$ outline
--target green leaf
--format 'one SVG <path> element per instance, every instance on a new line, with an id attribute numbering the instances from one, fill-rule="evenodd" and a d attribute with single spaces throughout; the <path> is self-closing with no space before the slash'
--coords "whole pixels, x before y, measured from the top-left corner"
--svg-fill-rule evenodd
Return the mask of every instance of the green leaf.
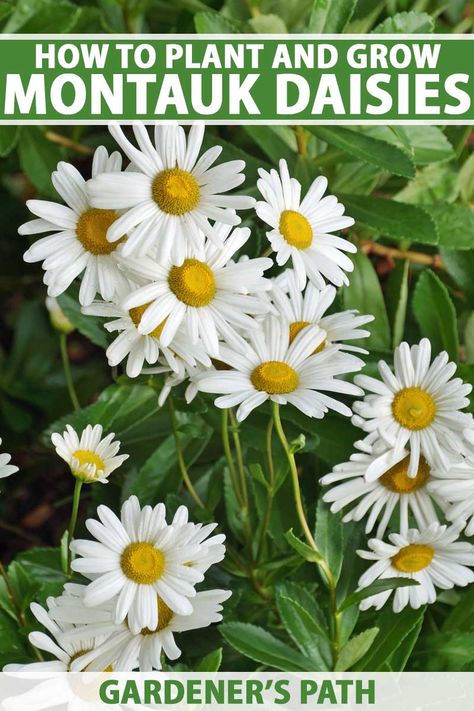
<path id="1" fill-rule="evenodd" d="M 416 165 L 422 165 L 441 162 L 451 160 L 455 157 L 455 152 L 451 144 L 441 129 L 435 126 L 403 126 L 413 151 L 413 157 Z"/>
<path id="2" fill-rule="evenodd" d="M 376 594 L 401 587 L 407 587 L 415 585 L 418 585 L 418 582 L 409 578 L 385 578 L 383 579 L 379 579 L 370 585 L 349 595 L 342 603 L 339 608 L 339 613 L 353 605 L 360 603 L 364 599 Z"/>
<path id="3" fill-rule="evenodd" d="M 474 363 L 474 312 L 471 313 L 466 322 L 464 330 L 464 340 L 466 356 L 466 361 L 469 365 Z"/>
<path id="4" fill-rule="evenodd" d="M 284 34 L 288 32 L 288 28 L 286 26 L 284 21 L 278 16 L 274 14 L 260 14 L 253 17 L 247 22 L 252 31 L 258 34 Z"/>
<path id="5" fill-rule="evenodd" d="M 408 661 L 422 629 L 423 625 L 423 619 L 421 617 L 393 654 L 390 660 L 390 669 L 393 671 L 403 671 Z"/>
<path id="6" fill-rule="evenodd" d="M 451 249 L 465 250 L 474 248 L 474 211 L 468 208 L 459 205 L 443 204 L 434 204 L 436 205 L 425 206 L 425 208 L 434 220 L 436 224 L 439 235 L 439 246 Z"/>
<path id="7" fill-rule="evenodd" d="M 5 26 L 3 33 L 67 33 L 73 28 L 81 13 L 81 9 L 67 0 L 18 0 L 14 11 Z"/>
<path id="8" fill-rule="evenodd" d="M 459 183 L 461 196 L 465 203 L 469 204 L 474 201 L 474 153 L 471 153 L 462 166 L 459 172 Z"/>
<path id="9" fill-rule="evenodd" d="M 292 529 L 285 534 L 286 540 L 295 551 L 302 557 L 309 562 L 318 563 L 322 562 L 323 558 L 319 553 L 303 542 L 294 535 Z"/>
<path id="10" fill-rule="evenodd" d="M 387 309 L 392 331 L 392 347 L 396 348 L 403 339 L 407 308 L 408 296 L 408 286 L 409 264 L 409 260 L 399 260 L 390 275 L 386 289 Z"/>
<path id="11" fill-rule="evenodd" d="M 220 624 L 219 630 L 226 641 L 240 653 L 247 657 L 268 667 L 283 671 L 314 671 L 314 663 L 310 660 L 260 627 L 251 624 L 236 622 Z"/>
<path id="12" fill-rule="evenodd" d="M 341 651 L 334 669 L 336 671 L 345 671 L 349 669 L 365 655 L 369 650 L 379 632 L 379 628 L 375 627 L 366 630 L 348 641 Z"/>
<path id="13" fill-rule="evenodd" d="M 436 223 L 426 211 L 425 207 L 421 207 L 374 196 L 353 196 L 339 193 L 339 197 L 346 207 L 346 211 L 358 222 L 362 223 L 382 234 L 400 240 L 406 240 L 426 244 L 438 244 L 438 236 Z"/>
<path id="14" fill-rule="evenodd" d="M 466 299 L 471 306 L 474 306 L 474 281 L 471 276 L 474 272 L 474 250 L 457 251 L 444 249 L 441 249 L 440 252 L 446 271 L 455 282 L 462 290 Z"/>
<path id="15" fill-rule="evenodd" d="M 340 149 L 364 162 L 376 165 L 379 169 L 388 171 L 402 177 L 411 178 L 415 177 L 415 169 L 413 161 L 407 153 L 396 146 L 385 141 L 376 139 L 363 133 L 340 126 L 321 126 L 307 126 L 309 130 L 321 140 Z"/>
<path id="16" fill-rule="evenodd" d="M 201 659 L 199 663 L 195 666 L 195 671 L 202 672 L 215 672 L 219 671 L 222 661 L 222 648 L 218 648 Z"/>
<path id="17" fill-rule="evenodd" d="M 394 198 L 397 202 L 424 205 L 430 205 L 440 203 L 450 203 L 455 201 L 459 194 L 459 180 L 457 172 L 452 164 L 444 164 L 432 163 L 422 170 L 418 171 L 415 180 L 409 182 Z"/>
<path id="18" fill-rule="evenodd" d="M 323 34 L 335 34 L 343 32 L 351 18 L 358 0 L 314 0 L 313 7 L 307 31 L 308 33 Z"/>
<path id="19" fill-rule="evenodd" d="M 105 319 L 96 316 L 86 315 L 81 312 L 81 308 L 78 299 L 78 287 L 74 283 L 69 289 L 58 297 L 57 300 L 66 317 L 76 329 L 93 343 L 105 350 L 108 345 L 107 334 L 104 328 Z"/>
<path id="20" fill-rule="evenodd" d="M 432 270 L 425 270 L 420 276 L 416 285 L 413 296 L 413 312 L 423 335 L 430 339 L 435 354 L 443 350 L 447 351 L 451 360 L 457 361 L 459 348 L 456 315 L 455 309 L 446 287 Z"/>
<path id="21" fill-rule="evenodd" d="M 420 622 L 424 615 L 426 607 L 422 607 L 416 610 L 408 607 L 399 613 L 394 613 L 390 606 L 386 606 L 377 618 L 377 625 L 379 632 L 369 651 L 362 660 L 355 665 L 353 671 L 368 671 L 373 672 L 381 670 L 387 662 L 411 632 Z"/>
<path id="22" fill-rule="evenodd" d="M 342 289 L 342 300 L 346 309 L 356 309 L 362 314 L 373 314 L 375 318 L 367 327 L 371 334 L 370 338 L 357 340 L 357 344 L 370 349 L 383 352 L 391 350 L 391 341 L 390 330 L 387 313 L 379 280 L 372 264 L 368 257 L 360 249 L 356 254 L 350 256 L 354 264 L 354 269 L 350 277 L 350 284 Z"/>
<path id="23" fill-rule="evenodd" d="M 22 126 L 22 138 L 19 144 L 19 158 L 22 169 L 40 193 L 48 197 L 53 197 L 57 198 L 57 194 L 52 185 L 51 180 L 51 174 L 56 168 L 58 163 L 61 159 L 62 155 L 57 146 L 47 140 L 43 132 L 37 126 Z"/>
<path id="24" fill-rule="evenodd" d="M 217 12 L 200 12 L 195 15 L 194 20 L 195 27 L 198 34 L 229 34 L 242 32 L 242 28 L 241 24 Z"/>
<path id="25" fill-rule="evenodd" d="M 4 157 L 10 154 L 17 144 L 20 133 L 21 127 L 17 126 L 2 125 L 0 128 L 0 156 Z"/>
<path id="26" fill-rule="evenodd" d="M 277 590 L 276 600 L 280 617 L 288 633 L 303 654 L 309 657 L 314 663 L 314 671 L 324 671 L 330 669 L 331 657 L 327 636 L 312 614 L 298 602 L 289 596 L 284 586 Z"/>
<path id="27" fill-rule="evenodd" d="M 426 34 L 434 31 L 434 22 L 431 16 L 426 13 L 413 11 L 409 12 L 402 12 L 387 18 L 386 20 L 375 27 L 372 32 L 374 34 Z"/>
<path id="28" fill-rule="evenodd" d="M 288 143 L 284 141 L 280 135 L 271 129 L 278 127 L 254 125 L 247 125 L 242 127 L 245 133 L 250 136 L 260 149 L 269 157 L 273 164 L 278 165 L 279 159 L 285 159 L 287 162 L 291 171 L 296 159 L 296 152 L 289 147 Z"/>
<path id="29" fill-rule="evenodd" d="M 321 496 L 318 501 L 316 513 L 316 521 L 314 537 L 317 545 L 323 557 L 327 562 L 335 580 L 337 582 L 341 572 L 343 553 L 343 530 L 342 516 L 339 512 L 335 514 L 331 513 L 329 505 L 323 502 Z"/>

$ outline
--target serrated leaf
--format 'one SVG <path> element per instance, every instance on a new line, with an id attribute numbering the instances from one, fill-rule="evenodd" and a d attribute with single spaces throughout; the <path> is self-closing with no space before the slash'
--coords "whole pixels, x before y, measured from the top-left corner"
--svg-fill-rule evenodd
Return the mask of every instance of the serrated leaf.
<path id="1" fill-rule="evenodd" d="M 346 207 L 347 213 L 354 217 L 356 221 L 364 224 L 381 234 L 400 240 L 407 240 L 424 244 L 438 244 L 438 234 L 435 220 L 429 215 L 426 208 L 373 196 L 355 196 L 344 194 L 339 194 L 340 199 Z"/>
<path id="2" fill-rule="evenodd" d="M 342 289 L 342 297 L 345 309 L 356 309 L 362 314 L 373 314 L 376 319 L 367 325 L 371 334 L 369 338 L 357 340 L 357 344 L 370 349 L 383 352 L 391 350 L 391 337 L 387 313 L 379 280 L 370 260 L 360 249 L 355 255 L 350 255 L 355 267 L 350 278 L 350 284 Z"/>
<path id="3" fill-rule="evenodd" d="M 396 146 L 385 141 L 377 139 L 363 133 L 340 126 L 321 126 L 307 126 L 309 130 L 321 140 L 340 149 L 364 162 L 376 165 L 379 169 L 388 171 L 402 177 L 411 178 L 415 177 L 415 167 L 412 159 L 407 153 Z"/>
<path id="4" fill-rule="evenodd" d="M 64 33 L 69 31 L 73 28 L 81 13 L 81 9 L 67 0 L 19 0 L 14 10 L 4 28 L 3 33 Z"/>
<path id="5" fill-rule="evenodd" d="M 412 579 L 406 578 L 386 578 L 376 580 L 374 583 L 355 592 L 348 596 L 341 604 L 339 608 L 339 612 L 343 611 L 367 598 L 385 591 L 395 589 L 401 587 L 407 587 L 415 585 L 418 585 L 418 582 Z"/>
<path id="6" fill-rule="evenodd" d="M 404 609 L 401 613 L 394 613 L 390 606 L 386 605 L 382 612 L 377 616 L 377 625 L 379 632 L 368 653 L 354 666 L 353 671 L 369 671 L 373 672 L 381 670 L 390 658 L 415 627 L 417 626 L 424 615 L 426 607 L 422 607 L 416 610 L 408 607 Z"/>
<path id="7" fill-rule="evenodd" d="M 251 624 L 236 622 L 220 624 L 219 630 L 226 641 L 239 652 L 245 656 L 268 667 L 284 671 L 314 671 L 314 663 L 310 660 L 260 627 Z"/>
<path id="8" fill-rule="evenodd" d="M 472 278 L 474 271 L 474 250 L 454 251 L 456 250 L 441 249 L 440 251 L 444 266 L 448 274 L 452 277 L 455 282 L 462 290 L 467 301 L 470 305 L 474 306 L 474 281 Z"/>
<path id="9" fill-rule="evenodd" d="M 431 16 L 426 13 L 412 11 L 398 13 L 388 18 L 373 29 L 372 34 L 427 34 L 434 31 L 434 22 Z"/>
<path id="10" fill-rule="evenodd" d="M 334 669 L 336 671 L 345 671 L 349 669 L 365 655 L 369 650 L 379 632 L 379 628 L 375 627 L 366 630 L 348 641 L 341 651 Z"/>
<path id="11" fill-rule="evenodd" d="M 443 203 L 425 206 L 425 208 L 435 222 L 439 236 L 439 245 L 444 248 L 460 250 L 474 249 L 474 213 L 471 209 L 458 205 Z"/>
<path id="12" fill-rule="evenodd" d="M 456 312 L 448 291 L 437 275 L 432 270 L 425 270 L 420 276 L 415 287 L 412 304 L 413 312 L 423 335 L 430 339 L 434 354 L 446 349 L 451 360 L 457 361 L 458 357 L 459 346 L 457 329 Z"/>
<path id="13" fill-rule="evenodd" d="M 307 30 L 308 33 L 322 34 L 335 34 L 343 32 L 351 18 L 358 0 L 314 0 L 312 11 Z"/>
<path id="14" fill-rule="evenodd" d="M 284 588 L 277 590 L 276 602 L 281 619 L 288 633 L 303 654 L 309 657 L 314 663 L 314 671 L 324 671 L 330 668 L 331 661 L 330 648 L 326 634 L 317 621 L 301 604 L 288 595 Z"/>

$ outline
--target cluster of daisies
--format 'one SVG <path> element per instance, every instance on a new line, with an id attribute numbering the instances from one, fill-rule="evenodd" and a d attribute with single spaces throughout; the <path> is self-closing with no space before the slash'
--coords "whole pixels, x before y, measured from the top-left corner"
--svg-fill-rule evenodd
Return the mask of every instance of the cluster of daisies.
<path id="1" fill-rule="evenodd" d="M 142 124 L 136 123 L 132 142 L 116 124 L 109 129 L 129 163 L 124 168 L 122 154 L 99 147 L 93 157 L 91 179 L 86 181 L 71 164 L 60 163 L 51 180 L 66 204 L 31 199 L 27 206 L 38 217 L 19 228 L 22 235 L 49 234 L 35 241 L 24 256 L 28 262 L 42 261 L 50 301 L 59 296 L 80 276 L 79 300 L 84 313 L 105 318 L 105 329 L 114 335 L 106 354 L 111 366 L 123 365 L 129 378 L 145 373 L 165 375 L 160 403 L 183 381 L 187 403 L 199 392 L 214 394 L 217 408 L 236 408 L 239 422 L 267 400 L 280 405 L 292 405 L 309 417 L 322 418 L 330 409 L 349 417 L 366 433 L 352 458 L 321 479 L 332 512 L 345 509 L 344 521 L 367 519 L 366 533 L 377 532 L 360 556 L 375 562 L 359 580 L 362 588 L 381 578 L 412 577 L 419 585 L 397 588 L 392 601 L 395 611 L 435 601 L 437 588 L 444 589 L 473 582 L 474 546 L 459 537 L 474 534 L 474 423 L 465 411 L 471 386 L 454 377 L 456 367 L 444 352 L 432 359 L 430 343 L 425 339 L 411 347 L 403 342 L 394 352 L 394 367 L 379 363 L 380 379 L 361 375 L 348 379 L 363 368 L 365 351 L 353 343 L 370 335 L 365 328 L 374 316 L 336 310 L 336 288 L 348 284 L 355 244 L 335 233 L 354 224 L 334 195 L 326 195 L 327 179 L 318 176 L 305 195 L 282 159 L 278 170 L 260 170 L 257 185 L 261 201 L 234 191 L 245 181 L 241 159 L 215 164 L 222 150 L 218 145 L 202 152 L 203 126 L 156 125 L 153 138 Z M 33 612 L 55 639 L 34 632 L 33 644 L 56 655 L 58 669 L 160 669 L 163 655 L 175 660 L 179 653 L 173 634 L 217 622 L 228 591 L 194 591 L 207 569 L 224 557 L 223 535 L 209 536 L 214 527 L 191 524 L 183 506 L 168 525 L 163 505 L 142 508 L 134 497 L 124 503 L 120 519 L 103 505 L 86 526 L 96 541 L 72 541 L 73 569 L 91 581 L 86 585 L 67 584 L 61 597 L 48 601 L 47 611 L 34 604 Z M 79 435 L 70 427 L 52 442 L 80 482 L 104 481 L 124 460 L 113 434 L 104 438 L 98 424 Z M 240 210 L 252 210 L 267 227 L 268 248 L 262 257 L 250 258 L 244 253 L 252 239 L 251 229 L 241 225 Z M 365 598 L 360 607 L 383 606 L 392 590 Z M 339 396 L 363 397 L 350 407 Z M 389 525 L 395 532 L 382 540 Z"/>
<path id="2" fill-rule="evenodd" d="M 196 585 L 203 582 L 206 571 L 225 557 L 224 534 L 212 534 L 217 524 L 195 524 L 189 521 L 187 507 L 180 506 L 168 524 L 164 504 L 141 507 L 136 496 L 131 496 L 122 506 L 120 518 L 107 506 L 98 506 L 96 518 L 86 520 L 86 528 L 94 540 L 74 539 L 71 544 L 72 569 L 84 578 L 85 584 L 67 583 L 60 597 L 49 597 L 46 609 L 34 602 L 31 607 L 34 616 L 50 634 L 38 631 L 29 635 L 30 643 L 53 656 L 54 660 L 24 665 L 7 665 L 5 671 L 125 671 L 162 669 L 163 659 L 175 660 L 182 654 L 175 640 L 175 634 L 208 626 L 221 620 L 222 603 L 230 597 L 230 591 L 216 589 L 196 591 Z M 73 475 L 81 482 L 106 482 L 110 475 L 128 456 L 117 454 L 121 446 L 112 433 L 102 439 L 102 426 L 89 426 L 79 436 L 69 425 L 63 434 L 53 433 L 52 438 L 57 454 L 67 462 Z"/>

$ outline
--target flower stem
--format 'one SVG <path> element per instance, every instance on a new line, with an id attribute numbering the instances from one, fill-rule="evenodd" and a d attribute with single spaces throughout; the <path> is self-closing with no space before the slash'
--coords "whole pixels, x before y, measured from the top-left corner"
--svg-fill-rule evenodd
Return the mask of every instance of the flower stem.
<path id="1" fill-rule="evenodd" d="M 75 389 L 72 377 L 68 352 L 67 349 L 67 337 L 65 333 L 60 333 L 60 348 L 63 366 L 64 373 L 69 394 L 74 410 L 80 410 L 81 408 Z"/>
<path id="2" fill-rule="evenodd" d="M 223 409 L 221 419 L 221 432 L 224 451 L 235 495 L 241 507 L 243 507 L 244 503 L 238 482 L 236 470 L 230 446 L 228 421 L 229 419 L 229 413 L 227 409 Z"/>
<path id="3" fill-rule="evenodd" d="M 175 442 L 175 446 L 178 464 L 182 478 L 191 496 L 199 508 L 205 508 L 205 506 L 195 489 L 191 481 L 184 459 L 179 439 L 178 426 L 171 393 L 168 399 L 168 404 L 172 428 Z"/>
<path id="4" fill-rule="evenodd" d="M 292 480 L 295 503 L 299 520 L 308 544 L 320 557 L 318 564 L 322 572 L 329 591 L 329 607 L 331 619 L 331 637 L 333 661 L 334 667 L 338 659 L 340 642 L 340 614 L 337 607 L 336 588 L 336 581 L 329 565 L 318 547 L 309 527 L 304 510 L 295 458 L 284 432 L 280 416 L 279 407 L 278 403 L 273 403 L 273 419 L 277 433 L 286 455 L 290 470 Z"/>
<path id="5" fill-rule="evenodd" d="M 268 475 L 267 503 L 261 531 L 257 554 L 257 560 L 260 560 L 262 554 L 266 536 L 271 517 L 273 501 L 275 477 L 272 450 L 273 417 L 270 417 L 266 432 L 266 456 Z"/>
<path id="6" fill-rule="evenodd" d="M 72 575 L 71 565 L 72 561 L 72 555 L 70 547 L 72 542 L 77 522 L 80 500 L 80 498 L 83 482 L 76 478 L 75 484 L 70 521 L 68 529 L 67 540 L 67 574 L 70 578 Z"/>
<path id="7" fill-rule="evenodd" d="M 229 409 L 229 414 L 235 449 L 238 469 L 240 478 L 243 500 L 246 508 L 248 511 L 249 506 L 247 485 L 244 464 L 239 433 L 239 426 L 236 420 L 232 409 Z"/>

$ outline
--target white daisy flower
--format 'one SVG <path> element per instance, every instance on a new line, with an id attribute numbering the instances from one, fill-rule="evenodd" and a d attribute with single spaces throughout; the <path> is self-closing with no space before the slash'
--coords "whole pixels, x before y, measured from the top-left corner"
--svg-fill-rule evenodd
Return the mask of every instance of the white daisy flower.
<path id="1" fill-rule="evenodd" d="M 362 369 L 363 361 L 352 355 L 339 353 L 336 349 L 329 347 L 320 352 L 314 353 L 326 338 L 326 332 L 316 326 L 308 326 L 289 344 L 289 327 L 286 321 L 282 322 L 270 315 L 259 329 L 249 333 L 250 348 L 243 352 L 222 346 L 220 358 L 231 369 L 206 373 L 196 378 L 196 384 L 200 391 L 222 395 L 214 401 L 217 407 L 228 408 L 240 404 L 236 414 L 239 421 L 245 419 L 251 411 L 269 399 L 280 404 L 292 404 L 308 416 L 322 418 L 330 408 L 346 416 L 351 416 L 351 410 L 341 402 L 320 391 L 326 391 L 356 395 L 362 391 L 358 387 L 335 377 Z"/>
<path id="2" fill-rule="evenodd" d="M 369 551 L 357 551 L 361 557 L 368 560 L 376 561 L 359 579 L 359 588 L 367 587 L 378 579 L 400 577 L 414 579 L 420 584 L 394 589 L 393 609 L 397 614 L 408 605 L 416 609 L 427 603 L 433 603 L 436 599 L 436 587 L 445 590 L 450 589 L 457 585 L 463 587 L 474 581 L 474 573 L 467 566 L 474 566 L 474 546 L 467 542 L 457 541 L 461 525 L 448 526 L 433 523 L 422 532 L 412 528 L 405 534 L 394 533 L 389 535 L 390 544 L 374 538 L 368 541 Z M 364 599 L 360 604 L 360 609 L 365 610 L 373 606 L 378 610 L 386 603 L 393 591 L 389 590 Z"/>
<path id="3" fill-rule="evenodd" d="M 331 314 L 325 316 L 326 311 L 330 308 L 336 296 L 336 289 L 331 285 L 327 285 L 320 290 L 308 282 L 304 294 L 299 288 L 294 271 L 288 269 L 273 282 L 273 288 L 269 295 L 278 311 L 290 324 L 290 341 L 307 325 L 319 325 L 326 333 L 326 339 L 320 347 L 321 349 L 329 344 L 334 344 L 341 350 L 367 354 L 365 349 L 343 342 L 369 337 L 370 332 L 360 327 L 374 320 L 374 315 L 358 315 L 358 310 L 348 310 Z"/>
<path id="4" fill-rule="evenodd" d="M 77 626 L 66 634 L 66 638 L 76 643 L 85 639 L 101 636 L 105 639 L 103 643 L 91 649 L 77 664 L 72 663 L 72 670 L 80 670 L 85 663 L 104 668 L 110 666 L 117 671 L 124 672 L 136 670 L 143 672 L 162 669 L 161 657 L 162 653 L 170 660 L 178 659 L 182 652 L 177 645 L 174 634 L 207 627 L 222 620 L 222 603 L 230 597 L 231 591 L 211 590 L 197 593 L 193 601 L 193 612 L 189 615 L 179 615 L 172 611 L 160 597 L 156 596 L 155 603 L 158 609 L 158 623 L 155 629 L 143 628 L 134 635 L 126 622 L 115 623 L 110 603 L 92 609 L 85 606 L 82 600 L 85 588 L 76 585 L 75 596 L 68 594 L 58 598 L 55 613 L 55 620 L 73 622 Z"/>
<path id="5" fill-rule="evenodd" d="M 5 478 L 13 474 L 18 471 L 18 467 L 10 464 L 11 459 L 11 455 L 7 453 L 0 453 L 0 479 Z M 0 437 L 0 446 L 3 440 Z"/>
<path id="6" fill-rule="evenodd" d="M 92 207 L 86 193 L 86 182 L 74 166 L 61 161 L 52 175 L 53 185 L 67 205 L 42 200 L 29 200 L 26 205 L 38 218 L 23 224 L 19 229 L 20 235 L 32 235 L 47 232 L 51 234 L 36 241 L 23 255 L 26 262 L 43 262 L 42 266 L 45 271 L 44 282 L 48 287 L 48 294 L 54 298 L 63 293 L 78 276 L 83 274 L 79 295 L 80 304 L 89 305 L 98 291 L 105 300 L 111 299 L 119 287 L 127 283 L 119 267 L 116 258 L 126 234 L 121 234 L 116 242 L 111 243 L 106 240 L 106 232 L 119 215 L 114 209 L 109 210 Z M 121 155 L 116 151 L 109 156 L 106 149 L 101 145 L 94 153 L 92 172 L 94 178 L 104 171 L 108 174 L 121 174 Z"/>
<path id="7" fill-rule="evenodd" d="M 107 483 L 109 475 L 123 463 L 130 456 L 127 454 L 119 455 L 120 441 L 114 440 L 114 432 L 102 439 L 103 429 L 101 425 L 88 425 L 79 436 L 71 425 L 66 425 L 66 429 L 63 434 L 53 433 L 51 439 L 58 455 L 67 462 L 74 477 L 86 483 L 92 483 L 96 482 Z"/>
<path id="8" fill-rule="evenodd" d="M 87 671 L 105 671 L 108 664 L 100 667 L 83 660 L 83 655 L 105 640 L 105 636 L 101 634 L 84 636 L 80 639 L 68 639 L 64 634 L 73 629 L 73 623 L 68 620 L 54 621 L 53 614 L 57 604 L 57 598 L 49 597 L 46 602 L 47 609 L 36 603 L 31 603 L 30 608 L 35 617 L 48 632 L 50 636 L 40 631 L 31 632 L 28 637 L 31 644 L 38 649 L 46 652 L 55 658 L 50 661 L 37 662 L 26 664 L 10 664 L 2 668 L 4 672 L 26 671 L 31 672 L 67 672 L 72 671 L 72 665 L 75 661 L 75 671 L 81 671 L 87 669 Z"/>
<path id="9" fill-rule="evenodd" d="M 344 206 L 332 195 L 322 197 L 327 187 L 327 178 L 320 176 L 314 180 L 305 197 L 301 201 L 301 185 L 298 180 L 290 177 L 286 161 L 282 159 L 279 164 L 280 173 L 273 169 L 269 172 L 260 168 L 257 186 L 264 199 L 256 204 L 256 211 L 259 217 L 273 229 L 266 234 L 275 253 L 278 265 L 285 265 L 291 257 L 299 290 L 304 289 L 307 279 L 320 289 L 325 285 L 325 279 L 337 286 L 349 283 L 346 273 L 353 271 L 353 264 L 345 252 L 356 253 L 357 247 L 349 241 L 330 233 L 352 226 L 355 222 L 352 218 L 344 215 Z"/>
<path id="10" fill-rule="evenodd" d="M 202 581 L 204 577 L 198 566 L 188 564 L 208 552 L 208 546 L 193 524 L 177 525 L 167 525 L 165 518 L 165 505 L 159 504 L 153 508 L 146 506 L 141 509 L 137 498 L 132 496 L 122 505 L 121 520 L 106 506 L 100 505 L 97 511 L 100 521 L 90 519 L 85 522 L 88 530 L 99 541 L 75 540 L 71 545 L 71 550 L 83 557 L 72 562 L 73 569 L 92 579 L 84 595 L 85 605 L 93 607 L 115 597 L 115 622 L 120 623 L 127 617 L 129 627 L 134 634 L 144 628 L 155 629 L 158 625 L 157 594 L 175 614 L 188 615 L 194 610 L 190 599 L 196 597 L 195 584 Z"/>
<path id="11" fill-rule="evenodd" d="M 433 478 L 429 484 L 428 489 L 432 495 L 438 496 L 451 505 L 445 513 L 447 520 L 452 521 L 462 521 L 466 524 L 465 535 L 470 536 L 474 535 L 474 460 L 466 459 L 461 462 L 451 466 L 449 470 L 433 470 Z"/>
<path id="12" fill-rule="evenodd" d="M 335 513 L 357 501 L 356 505 L 344 515 L 343 522 L 358 521 L 368 515 L 365 531 L 368 535 L 373 529 L 377 521 L 379 522 L 375 537 L 382 538 L 393 513 L 398 509 L 400 520 L 400 531 L 406 533 L 409 527 L 409 513 L 412 513 L 420 529 L 439 521 L 432 499 L 443 509 L 446 508 L 442 496 L 430 491 L 429 484 L 433 480 L 430 466 L 424 457 L 420 457 L 417 473 L 415 477 L 409 477 L 407 472 L 410 458 L 410 452 L 403 450 L 375 481 L 366 481 L 366 471 L 379 455 L 375 453 L 360 451 L 352 454 L 349 461 L 335 466 L 332 472 L 322 477 L 319 482 L 324 486 L 336 484 L 324 494 L 323 500 L 331 504 L 331 512 Z"/>
<path id="13" fill-rule="evenodd" d="M 147 305 L 138 326 L 139 333 L 148 334 L 162 326 L 160 340 L 163 346 L 170 346 L 179 328 L 184 329 L 192 345 L 201 342 L 208 355 L 219 357 L 219 335 L 236 348 L 245 344 L 239 333 L 240 329 L 257 330 L 260 326 L 250 315 L 266 313 L 271 306 L 259 297 L 259 293 L 271 288 L 271 282 L 263 277 L 263 272 L 272 266 L 271 259 L 259 258 L 229 264 L 231 258 L 247 241 L 250 235 L 249 228 L 237 228 L 229 235 L 229 227 L 220 225 L 217 229 L 222 238 L 221 246 L 217 248 L 210 242 L 197 251 L 190 244 L 183 251 L 179 260 L 163 260 L 160 264 L 149 258 L 127 261 L 127 268 L 143 279 L 148 279 L 151 283 L 138 289 L 125 298 L 122 305 L 124 309 L 131 309 Z"/>
<path id="14" fill-rule="evenodd" d="M 354 415 L 352 423 L 369 433 L 366 442 L 372 444 L 381 439 L 393 452 L 393 457 L 398 457 L 403 449 L 409 444 L 410 454 L 409 476 L 416 476 L 420 455 L 424 456 L 432 468 L 447 467 L 465 450 L 462 434 L 463 428 L 471 426 L 473 415 L 459 411 L 470 403 L 467 397 L 473 387 L 458 378 L 451 379 L 457 369 L 455 363 L 450 362 L 446 352 L 441 352 L 430 365 L 431 353 L 431 342 L 424 337 L 418 345 L 410 346 L 405 342 L 395 349 L 393 372 L 383 360 L 379 362 L 378 367 L 382 380 L 364 375 L 356 375 L 355 382 L 370 392 L 364 399 L 353 404 Z M 392 461 L 389 449 L 367 469 L 366 477 L 370 481 L 380 475 Z"/>
<path id="15" fill-rule="evenodd" d="M 251 208 L 255 201 L 250 197 L 239 195 L 223 195 L 241 184 L 245 178 L 242 172 L 246 162 L 239 160 L 230 161 L 211 168 L 223 149 L 219 145 L 209 149 L 198 159 L 204 135 L 204 124 L 194 124 L 186 137 L 183 127 L 176 125 L 155 125 L 154 145 L 143 123 L 136 122 L 133 128 L 138 149 L 126 138 L 121 128 L 114 123 L 110 127 L 111 134 L 135 166 L 136 172 L 128 171 L 121 174 L 106 173 L 98 176 L 87 185 L 93 207 L 112 210 L 127 210 L 108 231 L 108 239 L 113 243 L 124 234 L 129 234 L 130 238 L 124 248 L 124 255 L 135 253 L 144 255 L 156 245 L 162 257 L 179 254 L 188 241 L 199 247 L 202 233 L 218 244 L 219 239 L 209 220 L 236 226 L 241 220 L 234 210 Z"/>
<path id="16" fill-rule="evenodd" d="M 95 301 L 90 306 L 81 308 L 84 314 L 103 317 L 110 320 L 104 323 L 104 328 L 109 332 L 118 334 L 114 340 L 107 348 L 106 355 L 110 366 L 116 366 L 126 359 L 126 372 L 129 378 L 137 377 L 143 371 L 145 364 L 153 365 L 157 362 L 161 354 L 167 367 L 175 374 L 184 373 L 184 364 L 193 367 L 199 362 L 209 366 L 211 361 L 200 344 L 190 344 L 188 339 L 181 330 L 176 333 L 172 341 L 172 347 L 163 346 L 161 342 L 161 335 L 164 325 L 164 321 L 160 324 L 147 335 L 142 334 L 137 330 L 143 314 L 150 304 L 146 304 L 129 309 L 122 308 L 121 304 L 122 298 L 114 298 L 113 302 L 105 302 Z"/>

